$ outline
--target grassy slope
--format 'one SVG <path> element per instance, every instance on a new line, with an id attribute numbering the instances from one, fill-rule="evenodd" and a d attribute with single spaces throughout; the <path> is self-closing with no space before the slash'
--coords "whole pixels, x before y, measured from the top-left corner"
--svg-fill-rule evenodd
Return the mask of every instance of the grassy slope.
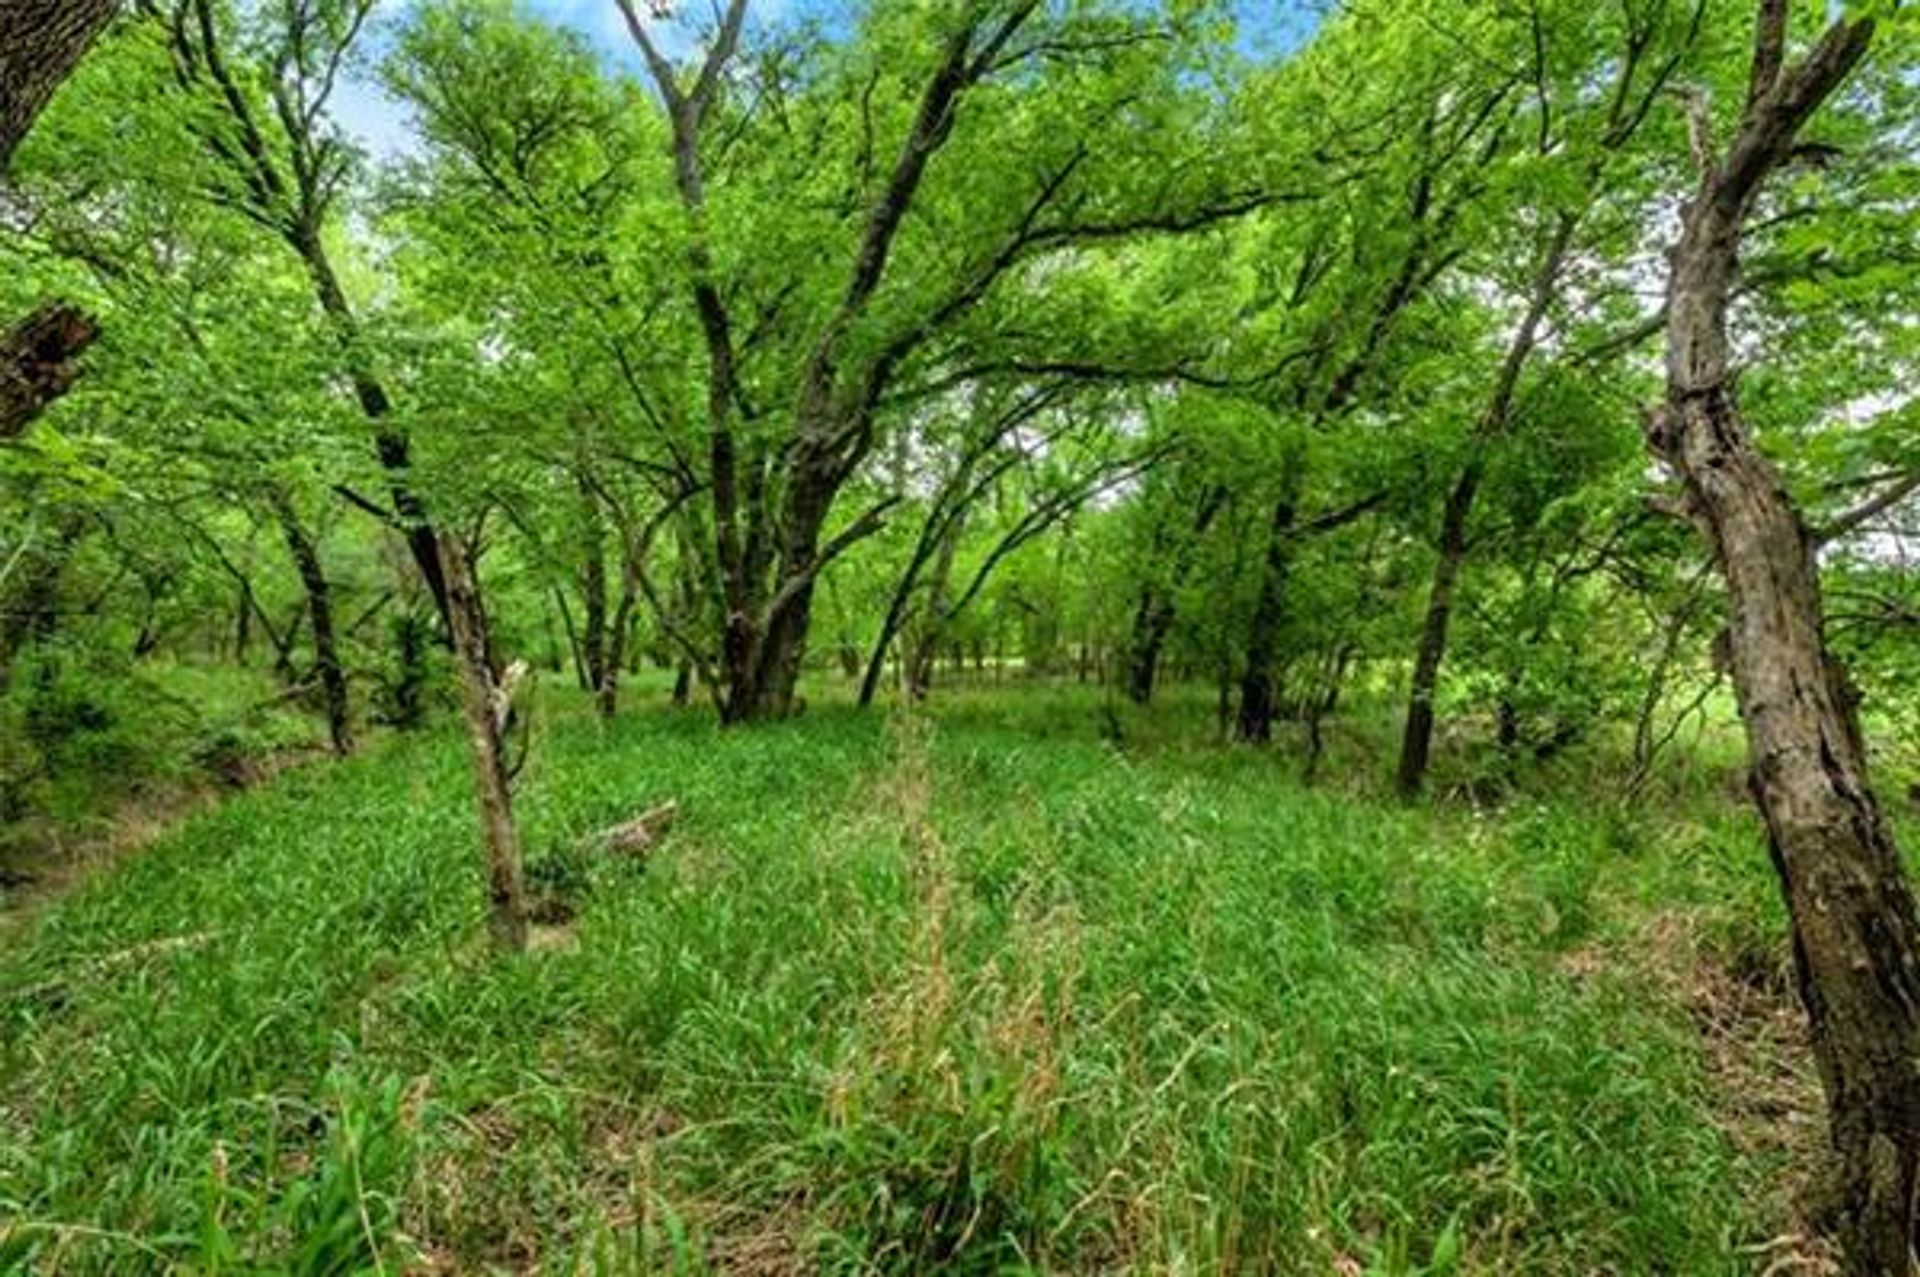
<path id="1" fill-rule="evenodd" d="M 1736 1272 L 1759 1266 L 1747 1246 L 1781 1229 L 1779 1147 L 1727 1129 L 1725 1083 L 1689 1008 L 1679 935 L 1722 954 L 1771 951 L 1779 922 L 1755 834 L 1737 810 L 1651 825 L 1579 805 L 1419 812 L 1297 787 L 1276 758 L 1198 744 L 1199 726 L 1117 752 L 1096 740 L 1091 704 L 969 696 L 915 724 L 826 708 L 793 725 L 720 736 L 701 714 L 633 713 L 609 730 L 569 717 L 550 728 L 523 785 L 528 851 L 552 880 L 583 872 L 564 851 L 578 835 L 673 796 L 685 814 L 650 866 L 592 865 L 569 944 L 495 961 L 476 948 L 481 901 L 458 741 L 396 742 L 344 766 L 302 770 L 206 815 L 9 936 L 0 960 L 0 1270 L 133 1271 L 170 1264 L 308 1272 L 405 1265 L 603 1270 L 948 1270 Z"/>

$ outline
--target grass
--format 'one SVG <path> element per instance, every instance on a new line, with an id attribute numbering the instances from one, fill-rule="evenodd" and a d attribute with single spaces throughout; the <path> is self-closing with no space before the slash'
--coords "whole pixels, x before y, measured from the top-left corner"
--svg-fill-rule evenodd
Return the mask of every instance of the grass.
<path id="1" fill-rule="evenodd" d="M 19 926 L 0 957 L 0 1271 L 1087 1272 L 1747 1272 L 1765 1265 L 1757 1246 L 1790 1226 L 1780 1113 L 1741 1114 L 1741 1042 L 1701 1032 L 1699 963 L 1774 987 L 1781 922 L 1756 832 L 1740 808 L 1705 797 L 1658 821 L 1579 800 L 1403 809 L 1362 794 L 1302 789 L 1280 757 L 1205 744 L 1200 701 L 1134 720 L 1126 749 L 1103 743 L 1086 697 L 974 693 L 912 720 L 825 706 L 795 724 L 721 735 L 701 713 L 633 712 L 606 729 L 570 710 L 548 716 L 520 800 L 535 875 L 572 886 L 576 917 L 521 959 L 486 954 L 468 782 L 455 736 L 387 742 L 345 765 L 304 768 L 202 815 Z M 683 816 L 646 865 L 580 862 L 579 837 L 672 797 Z"/>

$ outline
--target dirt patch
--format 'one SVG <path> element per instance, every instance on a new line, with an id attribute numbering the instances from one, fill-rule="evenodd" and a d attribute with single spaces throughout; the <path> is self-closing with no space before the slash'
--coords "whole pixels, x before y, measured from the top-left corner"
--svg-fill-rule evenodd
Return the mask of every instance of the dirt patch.
<path id="1" fill-rule="evenodd" d="M 286 749 L 238 763 L 198 782 L 129 800 L 100 821 L 91 833 L 77 838 L 51 831 L 38 838 L 28 837 L 0 855 L 0 936 L 23 922 L 39 909 L 128 857 L 143 851 L 190 818 L 215 807 L 235 793 L 264 784 L 285 772 L 332 756 L 320 745 Z"/>

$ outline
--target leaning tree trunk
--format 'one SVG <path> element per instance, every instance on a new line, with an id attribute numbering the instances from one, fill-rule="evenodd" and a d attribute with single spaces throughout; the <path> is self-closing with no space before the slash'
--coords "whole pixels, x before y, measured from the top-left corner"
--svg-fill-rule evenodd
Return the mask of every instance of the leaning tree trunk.
<path id="1" fill-rule="evenodd" d="M 1573 247 L 1582 212 L 1572 208 L 1560 214 L 1531 281 L 1527 311 L 1512 338 L 1495 379 L 1491 396 L 1475 427 L 1468 458 L 1447 497 L 1437 549 L 1438 553 L 1416 657 L 1396 776 L 1396 789 L 1402 797 L 1414 797 L 1422 788 L 1430 758 L 1439 675 L 1446 653 L 1455 594 L 1469 548 L 1468 532 L 1472 513 L 1485 473 L 1488 449 L 1507 429 L 1523 372 L 1531 359 L 1550 310 L 1558 296 L 1561 277 Z M 1597 182 L 1598 169 L 1588 179 Z"/>
<path id="2" fill-rule="evenodd" d="M 1396 777 L 1396 789 L 1403 797 L 1417 794 L 1422 787 L 1429 763 L 1435 719 L 1434 703 L 1448 639 L 1455 589 L 1467 552 L 1469 519 L 1481 479 L 1482 467 L 1477 459 L 1469 462 L 1450 491 L 1443 514 L 1437 559 L 1418 645 Z"/>
<path id="3" fill-rule="evenodd" d="M 340 657 L 333 613 L 331 584 L 325 574 L 317 548 L 285 494 L 275 492 L 270 498 L 288 549 L 303 586 L 314 643 L 316 669 L 321 685 L 332 751 L 342 758 L 353 751 L 350 697 L 344 665 Z"/>
<path id="4" fill-rule="evenodd" d="M 1715 156 L 1706 110 L 1694 110 L 1694 151 L 1703 173 L 1670 258 L 1666 402 L 1649 423 L 1649 444 L 1683 481 L 1685 512 L 1708 540 L 1726 585 L 1729 609 L 1727 645 L 1750 753 L 1752 793 L 1763 815 L 1792 926 L 1795 964 L 1828 1103 L 1830 1137 L 1840 1163 L 1840 1237 L 1851 1274 L 1908 1274 L 1912 1269 L 1916 1186 L 1920 1176 L 1920 933 L 1912 891 L 1871 788 L 1852 692 L 1825 640 L 1815 541 L 1769 462 L 1756 450 L 1741 413 L 1730 365 L 1727 319 L 1744 221 L 1758 187 L 1790 156 L 1797 131 L 1862 58 L 1874 32 L 1872 21 L 1840 19 L 1800 62 L 1783 68 L 1787 5 L 1762 0 L 1749 101 L 1725 157 Z"/>
<path id="5" fill-rule="evenodd" d="M 506 738 L 516 668 L 498 679 L 491 663 L 486 618 L 469 556 L 464 546 L 449 534 L 439 536 L 440 567 L 447 590 L 448 616 L 453 632 L 455 658 L 460 668 L 463 718 L 467 729 L 489 884 L 489 930 L 496 947 L 507 950 L 525 949 L 528 927 L 520 849 L 513 810 Z"/>
<path id="6" fill-rule="evenodd" d="M 0 0 L 0 178 L 4 178 L 16 146 L 28 133 L 42 110 L 117 11 L 117 0 Z M 0 342 L 0 439 L 17 437 L 48 403 L 68 390 L 76 374 L 76 357 L 97 338 L 97 325 L 79 310 L 63 303 L 48 303 L 21 321 Z"/>

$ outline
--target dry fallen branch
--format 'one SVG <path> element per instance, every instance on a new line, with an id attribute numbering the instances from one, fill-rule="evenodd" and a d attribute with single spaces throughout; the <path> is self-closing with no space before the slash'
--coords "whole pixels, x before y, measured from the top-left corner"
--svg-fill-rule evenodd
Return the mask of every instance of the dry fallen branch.
<path id="1" fill-rule="evenodd" d="M 664 835 L 678 817 L 679 803 L 670 800 L 629 821 L 599 831 L 584 839 L 582 845 L 594 851 L 643 858 Z"/>
<path id="2" fill-rule="evenodd" d="M 45 1011 L 59 1011 L 68 1003 L 73 985 L 91 978 L 101 977 L 150 957 L 200 948 L 217 938 L 220 932 L 203 931 L 186 935 L 163 937 L 83 960 L 70 974 L 12 991 L 3 1000 Z"/>

